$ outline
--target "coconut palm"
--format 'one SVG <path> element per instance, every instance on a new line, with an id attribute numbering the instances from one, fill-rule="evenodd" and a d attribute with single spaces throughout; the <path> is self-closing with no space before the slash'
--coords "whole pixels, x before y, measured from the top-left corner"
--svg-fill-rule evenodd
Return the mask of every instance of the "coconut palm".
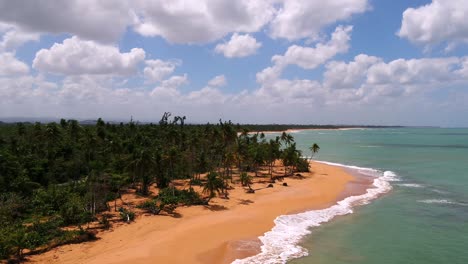
<path id="1" fill-rule="evenodd" d="M 311 155 L 310 159 L 313 159 L 311 158 L 315 155 L 314 154 L 318 153 L 319 149 L 320 151 L 320 146 L 319 148 L 318 144 L 314 143 L 309 149 L 311 150 Z"/>
<path id="2" fill-rule="evenodd" d="M 203 193 L 209 195 L 207 202 L 209 202 L 212 198 L 216 196 L 216 193 L 221 193 L 224 188 L 224 184 L 223 181 L 216 172 L 210 172 L 207 177 L 207 180 L 203 188 Z"/>
<path id="3" fill-rule="evenodd" d="M 246 172 L 242 172 L 240 175 L 240 179 L 242 186 L 247 186 L 250 190 L 251 188 L 250 184 L 252 184 L 252 177 L 247 174 Z"/>

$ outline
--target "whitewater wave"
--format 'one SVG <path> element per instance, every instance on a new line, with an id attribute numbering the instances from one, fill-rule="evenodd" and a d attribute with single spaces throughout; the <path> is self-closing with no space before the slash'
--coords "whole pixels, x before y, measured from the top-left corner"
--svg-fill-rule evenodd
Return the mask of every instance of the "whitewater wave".
<path id="1" fill-rule="evenodd" d="M 457 202 L 447 199 L 428 199 L 424 200 L 419 200 L 417 201 L 421 203 L 432 204 L 448 204 L 464 206 L 468 206 L 468 204 L 466 203 Z"/>
<path id="2" fill-rule="evenodd" d="M 384 172 L 370 168 L 366 168 L 321 161 L 317 162 L 353 169 L 364 175 L 375 177 L 373 184 L 373 188 L 369 188 L 365 194 L 347 197 L 331 207 L 320 210 L 314 210 L 292 215 L 281 215 L 274 220 L 275 225 L 272 230 L 259 237 L 263 245 L 261 247 L 261 253 L 248 258 L 235 260 L 232 264 L 270 264 L 285 263 L 289 260 L 300 257 L 307 256 L 308 253 L 306 249 L 298 245 L 303 237 L 311 233 L 310 228 L 319 226 L 323 223 L 327 222 L 337 216 L 353 213 L 354 206 L 367 204 L 380 195 L 390 191 L 392 187 L 389 182 L 398 180 L 397 175 L 391 171 Z"/>

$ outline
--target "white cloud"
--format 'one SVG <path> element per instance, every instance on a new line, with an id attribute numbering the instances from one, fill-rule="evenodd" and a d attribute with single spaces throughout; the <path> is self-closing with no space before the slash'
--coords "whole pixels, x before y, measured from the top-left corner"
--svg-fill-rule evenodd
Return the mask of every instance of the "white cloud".
<path id="1" fill-rule="evenodd" d="M 144 36 L 160 36 L 173 43 L 207 43 L 221 38 L 231 32 L 256 32 L 269 22 L 274 12 L 273 5 L 267 0 L 260 0 L 256 1 L 244 0 L 233 1 L 229 0 L 220 1 L 198 0 L 180 1 L 182 0 L 170 1 L 156 0 L 158 1 L 138 1 L 137 15 L 134 27 L 136 31 Z"/>
<path id="2" fill-rule="evenodd" d="M 284 55 L 276 55 L 272 57 L 273 66 L 265 68 L 265 69 L 257 74 L 257 82 L 265 84 L 266 83 L 274 81 L 280 77 L 284 69 L 288 65 L 296 65 L 305 69 L 314 69 L 340 53 L 345 53 L 349 48 L 350 35 L 352 30 L 352 26 L 338 26 L 332 34 L 331 39 L 325 43 L 318 43 L 313 47 L 304 47 L 296 45 L 290 46 Z"/>
<path id="3" fill-rule="evenodd" d="M 152 90 L 150 94 L 153 97 L 170 101 L 179 99 L 180 95 L 180 93 L 178 89 L 180 86 L 188 84 L 188 78 L 186 74 L 178 76 L 173 76 L 168 79 L 163 81 L 160 86 L 157 87 Z"/>
<path id="4" fill-rule="evenodd" d="M 324 87 L 331 89 L 342 89 L 359 88 L 366 79 L 368 69 L 373 65 L 381 61 L 381 59 L 373 56 L 369 56 L 365 54 L 360 54 L 353 59 L 355 60 L 348 63 L 341 61 L 334 61 L 327 63 L 326 67 L 326 71 L 324 73 Z"/>
<path id="5" fill-rule="evenodd" d="M 347 52 L 349 48 L 350 35 L 352 30 L 352 26 L 338 26 L 332 34 L 331 39 L 326 43 L 319 43 L 314 47 L 304 47 L 296 45 L 290 46 L 284 55 L 274 57 L 275 62 L 280 64 L 287 65 L 289 64 L 298 66 L 305 69 L 313 69 L 324 63 L 331 58 L 338 54 Z"/>
<path id="6" fill-rule="evenodd" d="M 191 92 L 187 95 L 187 99 L 196 104 L 203 104 L 216 105 L 223 104 L 228 97 L 224 94 L 218 89 L 213 87 L 205 87 L 200 90 Z"/>
<path id="7" fill-rule="evenodd" d="M 290 40 L 296 40 L 306 38 L 316 40 L 323 27 L 339 21 L 348 20 L 352 15 L 365 12 L 369 7 L 367 0 L 330 0 L 326 1 L 312 0 L 282 0 L 283 6 L 280 7 L 276 16 L 270 24 L 270 35 L 274 38 L 284 38 Z"/>
<path id="8" fill-rule="evenodd" d="M 32 32 L 49 33 L 67 33 L 79 36 L 85 39 L 89 39 L 107 43 L 116 41 L 125 32 L 126 28 L 131 22 L 131 8 L 128 1 L 120 0 L 103 0 L 99 1 L 89 0 L 38 0 L 34 1 L 22 0 L 8 1 L 10 0 L 0 0 L 0 21 L 12 24 L 21 29 Z"/>
<path id="9" fill-rule="evenodd" d="M 468 57 L 464 57 L 462 60 L 462 65 L 460 69 L 455 72 L 462 78 L 467 79 L 468 79 Z"/>
<path id="10" fill-rule="evenodd" d="M 468 24 L 466 21 L 466 15 L 468 12 L 468 2 L 464 0 L 433 0 L 432 3 L 416 8 L 409 8 L 404 11 L 403 15 L 402 24 L 398 34 L 401 38 L 406 38 L 414 43 L 428 46 L 446 43 L 449 50 L 458 44 L 463 43 L 468 43 Z"/>
<path id="11" fill-rule="evenodd" d="M 37 33 L 32 33 L 26 32 L 19 30 L 12 25 L 4 24 L 0 24 L 0 51 L 14 51 L 18 47 L 30 41 L 38 41 L 41 36 Z"/>
<path id="12" fill-rule="evenodd" d="M 16 59 L 13 53 L 6 52 L 4 53 L 0 53 L 0 76 L 11 76 L 24 75 L 29 73 L 29 66 L 23 62 Z"/>
<path id="13" fill-rule="evenodd" d="M 448 58 L 434 58 L 412 59 L 409 60 L 401 59 L 394 60 L 388 63 L 381 62 L 376 64 L 369 68 L 367 76 L 367 82 L 370 84 L 393 84 L 406 85 L 423 84 L 440 83 L 454 81 L 457 79 L 455 75 L 455 69 L 459 68 L 461 62 L 459 58 L 453 57 Z"/>
<path id="14" fill-rule="evenodd" d="M 159 60 L 146 60 L 145 62 L 146 66 L 144 69 L 144 75 L 148 82 L 153 82 L 151 83 L 159 82 L 163 80 L 168 76 L 174 72 L 175 68 L 181 64 L 182 63 L 178 60 L 164 61 L 157 59 Z"/>
<path id="15" fill-rule="evenodd" d="M 236 33 L 234 33 L 231 38 L 227 43 L 218 44 L 215 48 L 215 52 L 221 53 L 226 57 L 231 58 L 235 58 L 246 57 L 255 54 L 262 45 L 261 43 L 256 41 L 256 39 L 248 34 L 244 35 L 240 35 Z"/>
<path id="16" fill-rule="evenodd" d="M 468 76 L 464 75 L 465 63 L 466 58 L 459 58 L 455 57 L 445 58 L 397 59 L 389 62 L 385 62 L 380 58 L 369 56 L 364 54 L 360 54 L 352 61 L 348 63 L 335 61 L 328 63 L 324 75 L 324 87 L 328 89 L 331 95 L 327 101 L 336 103 L 357 100 L 363 103 L 376 102 L 380 102 L 386 98 L 400 98 L 415 95 L 424 95 L 434 90 L 468 84 Z"/>
<path id="17" fill-rule="evenodd" d="M 208 86 L 215 87 L 221 87 L 226 85 L 227 83 L 227 81 L 224 75 L 219 75 L 215 77 L 208 82 Z"/>
<path id="18" fill-rule="evenodd" d="M 42 49 L 36 53 L 36 56 L 33 62 L 33 67 L 40 71 L 58 74 L 73 75 L 90 74 L 103 75 L 107 74 L 112 75 L 130 75 L 136 73 L 138 64 L 144 60 L 145 56 L 145 51 L 139 48 L 133 48 L 129 53 L 121 53 L 117 47 L 104 45 L 91 41 L 82 40 L 75 36 L 64 40 L 62 44 L 56 43 L 49 49 Z"/>
<path id="19" fill-rule="evenodd" d="M 87 0 L 37 0 L 32 2 L 27 0 L 18 0 L 14 1 L 0 0 L 0 22 L 12 24 L 22 32 L 64 34 L 76 35 L 82 39 L 92 40 L 104 43 L 116 43 L 129 27 L 141 35 L 152 37 L 159 36 L 173 43 L 208 43 L 220 39 L 233 32 L 246 33 L 258 32 L 269 25 L 269 33 L 274 38 L 285 38 L 289 40 L 295 40 L 305 38 L 316 40 L 322 28 L 335 22 L 349 19 L 354 14 L 364 13 L 368 8 L 368 0 L 332 0 L 328 1 L 304 0 L 240 0 L 236 1 L 228 0 L 175 0 L 171 1 L 157 0 L 150 1 L 140 0 L 131 1 L 127 0 L 103 0 L 99 1 Z M 86 13 L 86 19 L 82 18 Z"/>

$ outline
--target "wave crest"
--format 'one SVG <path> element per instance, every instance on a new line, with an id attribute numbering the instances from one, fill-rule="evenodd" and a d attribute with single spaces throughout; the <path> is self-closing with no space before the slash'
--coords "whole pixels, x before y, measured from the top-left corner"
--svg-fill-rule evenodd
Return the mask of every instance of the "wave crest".
<path id="1" fill-rule="evenodd" d="M 376 177 L 373 182 L 374 188 L 369 188 L 366 193 L 358 196 L 350 196 L 340 201 L 336 204 L 328 208 L 320 210 L 314 210 L 292 215 L 282 215 L 277 217 L 274 221 L 275 225 L 272 230 L 259 237 L 263 245 L 261 247 L 261 253 L 248 258 L 235 260 L 232 264 L 270 264 L 285 263 L 289 260 L 300 257 L 307 256 L 308 253 L 306 249 L 298 245 L 303 237 L 311 233 L 310 228 L 318 226 L 325 222 L 327 222 L 337 216 L 353 213 L 353 206 L 367 204 L 378 196 L 391 190 L 390 182 L 398 179 L 396 174 L 391 171 L 387 171 L 383 172 L 373 169 L 319 161 L 322 163 L 354 169 L 363 174 L 370 176 Z"/>

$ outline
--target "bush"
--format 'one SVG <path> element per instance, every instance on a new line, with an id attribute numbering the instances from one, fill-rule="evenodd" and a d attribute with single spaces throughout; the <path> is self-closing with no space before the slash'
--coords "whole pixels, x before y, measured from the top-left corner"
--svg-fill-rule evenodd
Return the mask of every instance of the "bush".
<path id="1" fill-rule="evenodd" d="M 108 214 L 103 214 L 101 219 L 100 222 L 103 226 L 103 228 L 107 230 L 108 229 L 111 227 L 111 222 L 110 224 L 109 218 L 110 218 Z"/>
<path id="2" fill-rule="evenodd" d="M 240 179 L 242 186 L 250 186 L 250 185 L 252 182 L 252 177 L 247 174 L 246 172 L 242 172 L 240 175 Z"/>
<path id="3" fill-rule="evenodd" d="M 309 172 L 309 163 L 307 159 L 303 158 L 299 158 L 296 166 L 297 172 Z"/>
<path id="4" fill-rule="evenodd" d="M 70 194 L 67 200 L 60 208 L 60 214 L 63 219 L 65 225 L 74 224 L 81 224 L 90 221 L 92 217 L 89 211 L 84 210 L 85 206 L 83 199 L 76 194 Z"/>
<path id="5" fill-rule="evenodd" d="M 202 186 L 203 184 L 204 183 L 200 180 L 202 179 L 191 179 L 190 182 L 191 185 Z"/>
<path id="6" fill-rule="evenodd" d="M 133 221 L 135 218 L 135 213 L 132 211 L 128 210 L 124 208 L 119 208 L 120 216 L 122 221 L 129 222 Z"/>
<path id="7" fill-rule="evenodd" d="M 152 200 L 148 200 L 139 204 L 137 207 L 145 211 L 155 215 L 159 214 L 162 208 L 158 207 L 156 203 L 156 201 Z"/>
<path id="8" fill-rule="evenodd" d="M 172 187 L 168 187 L 161 190 L 157 198 L 162 202 L 160 203 L 167 205 L 172 204 L 176 205 L 180 203 L 182 204 L 189 205 L 197 205 L 202 204 L 205 202 L 203 200 L 197 192 L 192 188 L 188 190 L 179 190 L 176 188 Z"/>

